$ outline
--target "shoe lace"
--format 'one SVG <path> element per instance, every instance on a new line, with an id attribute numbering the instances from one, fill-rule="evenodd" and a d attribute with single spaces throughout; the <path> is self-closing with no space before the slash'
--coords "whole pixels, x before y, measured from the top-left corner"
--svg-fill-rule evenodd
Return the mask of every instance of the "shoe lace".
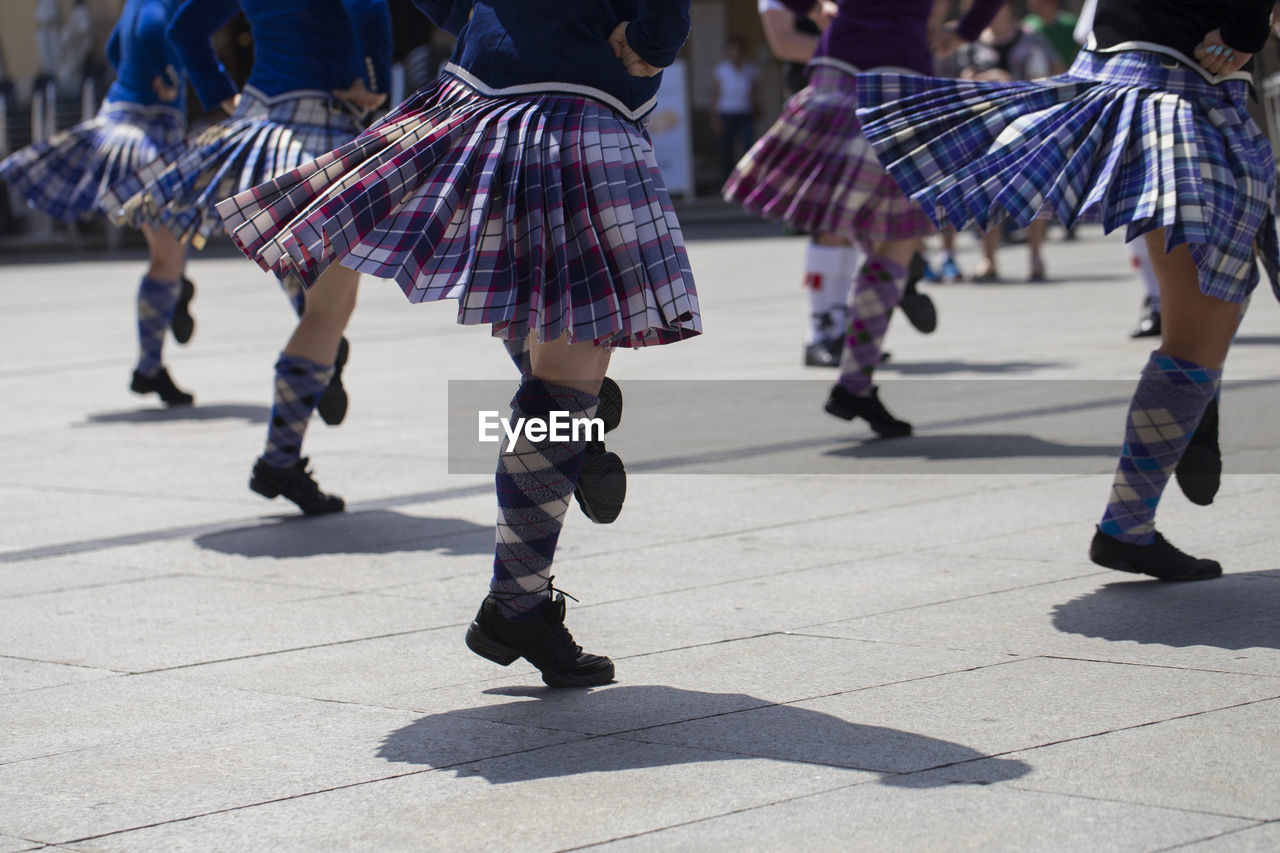
<path id="1" fill-rule="evenodd" d="M 573 655 L 580 655 L 583 649 L 574 639 L 562 620 L 553 626 L 553 637 L 555 641 L 562 643 L 571 650 Z M 549 595 L 553 600 L 556 592 L 573 601 L 580 603 L 578 599 L 571 594 L 554 586 L 554 574 L 548 578 L 546 589 Z"/>

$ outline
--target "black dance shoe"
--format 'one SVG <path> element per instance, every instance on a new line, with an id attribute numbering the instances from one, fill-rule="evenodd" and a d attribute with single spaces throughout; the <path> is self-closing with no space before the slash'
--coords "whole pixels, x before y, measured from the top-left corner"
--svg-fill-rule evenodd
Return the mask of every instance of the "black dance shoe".
<path id="1" fill-rule="evenodd" d="M 620 457 L 607 450 L 602 440 L 587 441 L 581 470 L 574 494 L 583 513 L 594 523 L 603 524 L 613 523 L 619 515 L 625 501 L 627 482 L 625 468 Z M 603 423 L 605 433 L 612 431 L 621 423 L 623 400 L 619 386 L 612 379 L 605 377 L 600 388 L 597 415 Z"/>
<path id="2" fill-rule="evenodd" d="M 1090 548 L 1089 556 L 1094 563 L 1110 569 L 1139 574 L 1145 574 L 1167 582 L 1193 581 L 1217 578 L 1222 574 L 1222 567 L 1217 561 L 1196 558 L 1182 552 L 1164 539 L 1160 533 L 1155 533 L 1155 541 L 1148 545 L 1137 545 L 1123 542 L 1105 534 L 1099 528 L 1095 533 Z"/>
<path id="3" fill-rule="evenodd" d="M 913 258 L 907 282 L 900 303 L 900 307 L 904 315 L 915 329 L 925 335 L 936 331 L 937 323 L 936 307 L 930 297 L 917 291 L 917 283 L 923 276 L 926 268 L 922 256 L 917 253 Z"/>
<path id="4" fill-rule="evenodd" d="M 1147 337 L 1159 337 L 1162 333 L 1161 314 L 1158 308 L 1154 307 L 1152 299 L 1148 297 L 1144 302 L 1143 308 L 1137 325 L 1130 331 L 1129 336 L 1135 339 Z"/>
<path id="5" fill-rule="evenodd" d="M 156 392 L 162 402 L 171 407 L 191 405 L 194 401 L 193 395 L 180 389 L 175 385 L 164 367 L 161 367 L 158 372 L 151 376 L 147 376 L 135 370 L 132 375 L 130 390 L 135 393 L 143 395 Z"/>
<path id="6" fill-rule="evenodd" d="M 837 384 L 832 389 L 824 408 L 828 413 L 845 420 L 851 420 L 860 417 L 867 421 L 871 428 L 882 437 L 888 438 L 908 436 L 912 434 L 912 427 L 910 423 L 898 419 L 891 415 L 878 398 L 878 388 L 872 388 L 869 396 L 856 396 Z"/>
<path id="7" fill-rule="evenodd" d="M 514 621 L 505 619 L 492 595 L 486 597 L 466 634 L 465 643 L 474 653 L 506 667 L 522 656 L 541 671 L 543 682 L 552 687 L 587 687 L 608 684 L 614 680 L 614 664 L 608 657 L 585 653 L 564 625 L 566 606 L 564 596 L 558 593 L 540 605 L 536 617 L 529 621 Z"/>
<path id="8" fill-rule="evenodd" d="M 350 347 L 347 338 L 341 337 L 335 360 L 333 374 L 317 405 L 317 411 L 324 422 L 330 426 L 342 423 L 346 415 L 348 407 L 348 395 L 342 382 L 343 369 L 348 360 Z"/>
<path id="9" fill-rule="evenodd" d="M 1196 430 L 1175 469 L 1175 478 L 1184 495 L 1193 503 L 1203 506 L 1212 504 L 1221 485 L 1222 461 L 1219 443 L 1219 401 L 1214 397 L 1207 407 Z"/>
<path id="10" fill-rule="evenodd" d="M 836 337 L 814 343 L 805 346 L 803 362 L 805 366 L 835 368 L 839 366 L 840 359 L 844 344 L 843 336 Z"/>
<path id="11" fill-rule="evenodd" d="M 195 292 L 194 284 L 184 276 L 181 279 L 181 290 L 171 321 L 170 328 L 175 339 L 180 344 L 187 344 L 193 335 L 194 327 L 194 319 L 190 313 L 189 306 Z"/>
<path id="12" fill-rule="evenodd" d="M 251 490 L 269 499 L 282 496 L 295 503 L 305 515 L 319 515 L 344 511 L 345 504 L 342 498 L 322 492 L 307 469 L 308 459 L 303 457 L 292 467 L 279 467 L 268 464 L 260 458 L 255 464 L 249 484 Z"/>

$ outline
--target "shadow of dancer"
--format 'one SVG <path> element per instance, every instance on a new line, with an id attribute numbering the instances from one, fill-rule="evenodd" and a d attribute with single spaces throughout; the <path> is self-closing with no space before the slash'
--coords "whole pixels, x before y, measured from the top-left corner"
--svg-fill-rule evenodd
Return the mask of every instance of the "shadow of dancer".
<path id="1" fill-rule="evenodd" d="M 332 554 L 380 554 L 415 551 L 429 551 L 447 555 L 488 554 L 492 549 L 493 527 L 477 525 L 463 519 L 420 517 L 387 510 L 367 510 L 326 517 L 321 523 L 304 516 L 286 516 L 269 522 L 199 535 L 193 540 L 198 547 L 223 553 L 247 557 L 300 558 Z"/>
<path id="2" fill-rule="evenodd" d="M 487 691 L 529 697 L 529 702 L 504 702 L 427 716 L 389 734 L 377 755 L 390 762 L 454 769 L 459 776 L 481 776 L 495 785 L 554 777 L 703 762 L 762 758 L 881 773 L 880 784 L 904 787 L 935 787 L 953 783 L 945 774 L 914 776 L 924 771 L 983 761 L 982 784 L 1017 779 L 1030 771 L 1023 761 L 993 758 L 966 746 L 891 728 L 853 723 L 832 715 L 737 693 L 708 693 L 663 686 L 628 685 L 583 692 L 533 688 Z M 491 736 L 500 723 L 503 731 L 496 740 Z"/>
<path id="3" fill-rule="evenodd" d="M 1212 584 L 1199 585 L 1193 590 L 1151 579 L 1111 583 L 1054 608 L 1052 619 L 1054 627 L 1064 632 L 1111 641 L 1127 641 L 1176 647 L 1205 646 L 1231 650 L 1254 648 L 1280 649 L 1280 628 L 1274 615 L 1280 600 L 1280 568 L 1271 571 L 1225 574 Z"/>
<path id="4" fill-rule="evenodd" d="M 75 426 L 82 427 L 119 423 L 145 423 L 189 421 L 206 421 L 227 419 L 244 421 L 249 424 L 267 423 L 271 408 L 258 404 L 225 403 L 200 406 L 185 406 L 166 408 L 144 408 L 89 414 L 84 421 Z"/>

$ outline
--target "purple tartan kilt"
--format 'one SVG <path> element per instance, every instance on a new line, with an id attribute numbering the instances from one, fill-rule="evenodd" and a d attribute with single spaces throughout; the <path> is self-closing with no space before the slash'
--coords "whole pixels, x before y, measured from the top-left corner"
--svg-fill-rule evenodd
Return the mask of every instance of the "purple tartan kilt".
<path id="1" fill-rule="evenodd" d="M 294 273 L 310 288 L 331 262 L 397 282 L 411 302 L 457 299 L 460 324 L 492 324 L 494 335 L 519 340 L 531 333 L 548 342 L 568 333 L 571 340 L 632 347 L 673 342 L 700 333 L 698 302 L 680 228 L 645 132 L 594 100 L 558 93 L 513 97 L 486 96 L 446 73 L 349 144 L 218 205 L 235 241 L 245 253 L 281 278 Z"/>
<path id="2" fill-rule="evenodd" d="M 112 190 L 108 212 L 114 222 L 136 226 L 144 224 L 166 228 L 177 237 L 199 249 L 223 224 L 214 206 L 220 201 L 291 170 L 323 153 L 350 141 L 360 130 L 360 124 L 345 107 L 322 92 L 290 92 L 272 99 L 247 86 L 233 115 L 197 133 L 177 156 L 155 161 Z"/>
<path id="3" fill-rule="evenodd" d="M 1200 289 L 1206 294 L 1235 304 L 1244 301 L 1259 282 L 1257 259 L 1262 262 L 1280 299 L 1280 250 L 1274 220 L 1275 167 L 1270 144 L 1247 113 L 1248 84 L 1240 79 L 1211 84 L 1194 70 L 1162 54 L 1140 51 L 1105 54 L 1082 51 L 1066 74 L 1040 80 L 1008 83 L 934 80 L 887 74 L 864 75 L 858 95 L 863 130 L 894 179 L 938 221 L 961 227 L 972 220 L 984 228 L 1006 216 L 1022 226 L 1048 212 L 1069 226 L 1081 221 L 1100 221 L 1108 232 L 1125 225 L 1128 240 L 1159 228 L 1166 228 L 1166 249 L 1186 243 L 1198 268 Z"/>
<path id="4" fill-rule="evenodd" d="M 789 99 L 776 122 L 739 162 L 723 189 L 724 198 L 763 218 L 780 221 L 804 233 L 836 235 L 857 243 L 907 239 L 933 233 L 933 226 L 918 205 L 908 199 L 885 172 L 863 135 L 855 114 L 858 75 L 832 65 L 814 65 L 807 87 Z"/>
<path id="5" fill-rule="evenodd" d="M 85 216 L 103 213 L 108 190 L 145 165 L 179 146 L 183 139 L 185 118 L 178 110 L 162 106 L 145 106 L 129 102 L 104 102 L 94 118 L 57 133 L 44 141 L 27 146 L 0 162 L 0 176 L 20 193 L 30 206 L 62 221 L 72 221 Z"/>

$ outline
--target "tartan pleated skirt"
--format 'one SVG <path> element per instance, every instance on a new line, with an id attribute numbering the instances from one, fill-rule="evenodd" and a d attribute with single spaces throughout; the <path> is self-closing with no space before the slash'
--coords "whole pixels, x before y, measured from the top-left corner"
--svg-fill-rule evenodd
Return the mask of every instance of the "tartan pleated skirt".
<path id="1" fill-rule="evenodd" d="M 759 217 L 782 222 L 804 233 L 836 235 L 856 243 L 906 239 L 930 234 L 935 230 L 918 205 L 908 199 L 884 170 L 862 133 L 855 112 L 860 76 L 852 67 L 818 62 L 811 67 L 808 86 L 788 100 L 779 118 L 737 165 L 723 189 L 723 197 Z"/>
<path id="2" fill-rule="evenodd" d="M 185 117 L 178 110 L 163 106 L 147 106 L 125 101 L 103 102 L 94 118 L 54 134 L 48 139 L 28 146 L 0 161 L 0 176 L 20 193 L 30 206 L 63 222 L 102 213 L 109 189 L 149 163 L 180 147 L 185 130 Z"/>
<path id="3" fill-rule="evenodd" d="M 247 86 L 233 115 L 197 133 L 177 156 L 154 161 L 111 190 L 107 213 L 118 223 L 134 225 L 147 224 L 167 228 L 178 238 L 200 248 L 222 225 L 215 203 L 275 177 L 351 140 L 362 128 L 349 110 L 326 93 L 315 91 L 292 92 L 271 98 Z"/>
<path id="4" fill-rule="evenodd" d="M 484 94 L 447 72 L 347 145 L 218 205 L 237 246 L 280 279 L 295 273 L 309 288 L 331 263 L 397 282 L 411 303 L 457 299 L 459 324 L 492 324 L 494 335 L 515 340 L 533 334 L 545 342 L 561 338 L 629 348 L 671 342 L 700 333 L 698 301 L 680 228 L 644 129 L 600 103 L 577 95 L 550 93 L 505 97 Z"/>
<path id="5" fill-rule="evenodd" d="M 892 74 L 867 74 L 860 81 L 858 114 L 865 134 L 897 183 L 938 223 L 990 225 L 1007 216 L 1021 226 L 1048 212 L 1070 227 L 1080 221 L 1100 221 L 1108 232 L 1124 225 L 1127 240 L 1159 228 L 1166 228 L 1166 250 L 1186 243 L 1197 266 L 1201 292 L 1235 304 L 1244 301 L 1260 281 L 1254 247 L 1280 299 L 1277 271 L 1280 259 L 1274 220 L 1275 166 L 1270 144 L 1247 113 L 1248 83 L 1235 79 L 1212 84 L 1194 70 L 1162 54 L 1140 51 L 1105 54 L 1083 51 L 1066 74 L 1035 81 L 1000 83 L 924 79 Z"/>

